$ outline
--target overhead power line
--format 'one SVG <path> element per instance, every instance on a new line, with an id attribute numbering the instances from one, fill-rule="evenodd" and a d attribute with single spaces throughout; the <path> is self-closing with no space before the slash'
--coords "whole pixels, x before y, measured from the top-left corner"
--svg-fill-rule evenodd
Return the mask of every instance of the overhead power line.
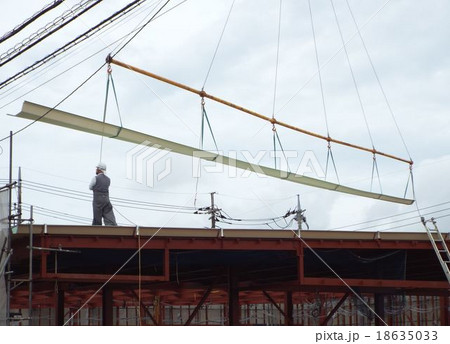
<path id="1" fill-rule="evenodd" d="M 141 4 L 147 0 L 136 0 L 131 2 L 127 5 L 107 18 L 103 20 L 96 25 L 92 27 L 61 47 L 57 49 L 43 58 L 35 62 L 31 65 L 0 83 L 0 89 L 1 89 L 31 72 L 41 67 L 41 66 L 77 45 L 89 38 L 99 31 L 103 29 L 115 21 L 131 11 Z"/>
<path id="2" fill-rule="evenodd" d="M 180 211 L 189 214 L 193 214 L 196 208 L 188 206 L 183 206 L 177 205 L 134 200 L 116 197 L 109 197 L 115 206 L 128 208 L 158 211 L 169 212 Z M 89 192 L 85 192 L 38 183 L 25 180 L 24 179 L 23 184 L 24 189 L 72 199 L 91 202 L 92 200 L 92 194 Z"/>
<path id="3" fill-rule="evenodd" d="M 336 227 L 335 227 L 328 230 L 333 230 L 346 229 L 346 228 L 358 226 L 389 219 L 394 218 L 405 215 L 415 213 L 417 212 L 417 210 L 413 210 L 411 211 L 403 212 L 399 214 L 395 214 L 379 218 L 369 220 L 357 223 L 345 225 L 344 226 Z M 445 205 L 450 204 L 450 201 L 448 201 L 426 207 L 420 208 L 419 211 L 427 210 L 430 209 Z M 434 214 L 433 213 L 441 211 L 441 210 L 438 211 L 430 212 L 424 215 Z M 404 220 L 404 221 L 417 217 L 410 217 L 402 220 Z M 396 221 L 395 221 L 387 223 L 388 224 L 395 222 L 402 221 L 400 220 Z M 365 227 L 368 228 L 377 227 L 375 226 L 371 226 L 369 227 Z"/>
<path id="4" fill-rule="evenodd" d="M 4 34 L 0 39 L 0 43 L 1 43 L 12 37 L 18 33 L 33 22 L 46 13 L 51 10 L 55 8 L 64 2 L 64 0 L 56 0 L 51 3 L 50 3 L 45 6 L 39 11 L 34 14 L 34 15 L 27 19 L 10 31 Z"/>
<path id="5" fill-rule="evenodd" d="M 87 0 L 76 5 L 69 10 L 65 11 L 62 15 L 51 22 L 31 35 L 20 43 L 1 55 L 0 56 L 0 67 L 14 59 L 26 51 L 42 41 L 85 13 L 101 2 L 103 0 Z"/>

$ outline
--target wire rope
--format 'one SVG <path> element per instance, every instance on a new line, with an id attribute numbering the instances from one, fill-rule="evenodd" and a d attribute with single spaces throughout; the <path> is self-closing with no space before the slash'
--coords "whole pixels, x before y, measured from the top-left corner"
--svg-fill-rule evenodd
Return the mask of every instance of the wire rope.
<path id="1" fill-rule="evenodd" d="M 158 228 L 153 235 L 152 235 L 141 245 L 139 247 L 108 279 L 81 305 L 69 318 L 64 324 L 64 326 L 68 324 L 86 305 L 88 305 L 91 300 L 111 281 L 137 254 L 140 254 L 141 250 L 162 230 L 166 227 L 168 223 L 176 217 L 177 213 L 170 217 L 170 219 L 166 221 L 164 225 Z"/>
<path id="2" fill-rule="evenodd" d="M 157 10 L 155 14 L 152 15 L 150 19 L 135 32 L 117 51 L 110 55 L 113 57 L 120 53 L 142 30 L 151 22 L 152 22 L 165 7 L 170 1 L 171 0 L 166 0 L 166 2 Z"/>
<path id="3" fill-rule="evenodd" d="M 348 0 L 345 0 L 353 21 L 357 30 L 357 33 L 361 41 L 366 54 L 378 84 L 387 106 L 390 114 L 392 118 L 398 133 L 403 143 L 405 150 L 412 162 L 412 158 L 405 140 L 397 121 L 393 110 L 391 106 L 383 86 L 380 80 L 379 76 L 372 59 L 368 49 L 363 38 L 358 24 L 356 20 Z"/>
<path id="4" fill-rule="evenodd" d="M 235 0 L 233 0 L 229 10 L 228 14 L 217 44 L 212 58 L 207 72 L 203 83 L 202 89 L 204 89 L 210 74 L 212 68 L 221 43 L 227 26 L 233 9 L 235 2 Z"/>
<path id="5" fill-rule="evenodd" d="M 349 290 L 354 294 L 356 298 L 360 300 L 367 308 L 370 312 L 374 314 L 385 326 L 389 326 L 387 324 L 380 315 L 378 315 L 362 297 L 343 279 L 325 260 L 310 246 L 308 244 L 296 231 L 292 231 L 298 238 L 320 261 L 339 279 L 345 286 Z"/>
<path id="6" fill-rule="evenodd" d="M 318 71 L 316 71 L 294 94 L 294 95 L 289 98 L 287 102 L 282 105 L 276 112 L 279 113 L 295 98 L 302 92 L 305 88 L 317 75 Z M 387 0 L 368 20 L 364 22 L 360 29 L 366 26 L 385 8 L 388 3 L 393 0 Z M 324 69 L 343 49 L 343 47 L 341 47 L 325 62 L 322 65 L 319 69 L 320 70 Z M 357 31 L 350 36 L 350 38 L 345 42 L 345 46 L 349 44 L 357 35 Z"/>
<path id="7" fill-rule="evenodd" d="M 106 63 L 105 61 L 97 70 L 96 70 L 89 76 L 80 84 L 66 96 L 61 100 L 53 107 L 38 118 L 32 121 L 32 122 L 18 130 L 13 133 L 13 137 L 14 136 L 22 132 L 43 118 L 49 113 L 64 102 L 80 89 L 82 87 L 100 71 Z M 9 136 L 7 136 L 1 139 L 0 138 L 0 142 L 1 142 L 9 138 Z"/>
<path id="8" fill-rule="evenodd" d="M 311 4 L 311 0 L 308 0 L 309 11 L 310 15 L 310 20 L 313 39 L 315 52 L 315 57 L 317 68 L 317 74 L 319 82 L 320 90 L 321 94 L 322 106 L 328 138 L 330 136 L 329 131 L 329 126 L 328 119 L 327 110 L 324 93 L 323 82 L 321 72 L 319 57 L 316 35 L 313 16 L 312 8 Z"/>
<path id="9" fill-rule="evenodd" d="M 354 72 L 350 59 L 343 35 L 340 23 L 337 14 L 334 4 L 333 0 L 329 0 L 332 7 L 336 23 L 341 40 L 342 43 L 342 47 L 344 51 L 349 68 L 351 75 L 352 79 L 360 106 L 364 119 L 366 126 L 367 131 L 373 148 L 375 148 L 373 139 L 368 122 L 365 109 L 360 93 L 359 89 Z"/>

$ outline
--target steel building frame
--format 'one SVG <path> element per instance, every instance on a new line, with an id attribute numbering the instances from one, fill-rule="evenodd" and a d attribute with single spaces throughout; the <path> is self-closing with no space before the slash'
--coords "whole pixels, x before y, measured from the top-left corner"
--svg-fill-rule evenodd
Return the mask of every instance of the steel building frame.
<path id="1" fill-rule="evenodd" d="M 183 321 L 185 325 L 193 324 L 201 309 L 208 311 L 208 305 L 223 305 L 223 323 L 230 325 L 241 325 L 245 305 L 266 304 L 284 319 L 283 325 L 294 325 L 294 309 L 311 295 L 332 298 L 334 307 L 321 316 L 320 324 L 327 325 L 343 305 L 350 302 L 355 293 L 368 296 L 377 314 L 385 318 L 385 302 L 390 295 L 433 297 L 439 299 L 439 324 L 449 325 L 449 285 L 442 272 L 426 233 L 319 231 L 307 231 L 295 232 L 288 230 L 222 230 L 183 228 L 115 227 L 40 225 L 23 226 L 13 236 L 14 255 L 12 263 L 15 284 L 11 294 L 11 309 L 27 309 L 29 296 L 27 285 L 28 270 L 32 268 L 33 293 L 32 297 L 33 309 L 52 309 L 52 324 L 64 325 L 75 311 L 84 305 L 88 309 L 101 308 L 102 318 L 97 324 L 112 325 L 116 323 L 119 305 L 135 304 L 140 324 L 163 325 L 162 315 L 164 307 L 181 307 L 180 313 L 186 311 L 190 314 Z M 325 254 L 348 252 L 353 256 L 370 254 L 392 256 L 389 264 L 382 259 L 377 260 L 375 271 L 390 272 L 390 264 L 406 269 L 404 275 L 394 278 L 367 275 L 353 267 L 341 271 L 345 276 L 342 280 L 329 272 L 311 255 L 313 251 Z M 133 254 L 129 264 L 116 274 L 116 264 Z M 33 238 L 32 250 L 33 260 L 29 266 L 30 230 Z M 383 325 L 382 320 L 375 318 L 374 325 Z M 399 252 L 399 257 L 409 255 L 403 262 L 395 256 Z M 449 234 L 444 240 L 449 242 Z"/>

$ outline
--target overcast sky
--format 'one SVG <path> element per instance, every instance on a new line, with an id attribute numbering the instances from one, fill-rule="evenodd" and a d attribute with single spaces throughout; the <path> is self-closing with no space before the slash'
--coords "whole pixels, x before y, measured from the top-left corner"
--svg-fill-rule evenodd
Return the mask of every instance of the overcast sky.
<path id="1" fill-rule="evenodd" d="M 311 1 L 316 45 L 313 35 L 308 1 L 289 0 L 279 1 L 235 1 L 227 24 L 224 28 L 233 1 L 190 0 L 185 2 L 170 1 L 162 13 L 114 57 L 119 60 L 209 93 L 265 115 L 325 135 L 338 139 L 390 153 L 414 161 L 414 183 L 418 206 L 425 217 L 435 216 L 442 231 L 450 229 L 449 192 L 450 188 L 449 119 L 450 49 L 448 44 L 450 4 L 446 1 L 379 1 L 327 0 Z M 110 196 L 139 201 L 194 207 L 208 206 L 213 191 L 218 206 L 233 218 L 260 219 L 280 216 L 296 206 L 298 193 L 311 229 L 421 230 L 416 205 L 406 206 L 336 193 L 202 163 L 198 179 L 194 175 L 197 165 L 188 158 L 172 153 L 167 154 L 154 165 L 155 177 L 152 181 L 140 180 L 139 175 L 148 172 L 126 162 L 136 145 L 105 138 L 102 156 L 112 180 Z M 25 183 L 23 202 L 36 206 L 36 223 L 74 224 L 72 216 L 68 221 L 50 216 L 64 217 L 61 213 L 80 216 L 79 222 L 88 223 L 92 214 L 90 201 L 57 195 L 57 189 L 44 188 L 36 183 L 83 192 L 89 197 L 88 185 L 100 156 L 101 137 L 37 122 L 14 137 L 14 179 L 20 165 Z M 117 51 L 130 36 L 126 36 L 150 17 L 164 2 L 148 1 L 124 19 L 38 69 L 0 90 L 0 137 L 5 137 L 27 125 L 29 121 L 8 116 L 20 112 L 24 100 L 52 107 L 61 102 L 102 65 L 108 53 Z M 123 126 L 194 147 L 199 147 L 201 132 L 201 110 L 198 96 L 113 65 L 112 70 Z M 273 134 L 271 124 L 206 99 L 206 109 L 219 150 L 224 154 L 241 158 L 256 157 L 258 163 L 273 167 Z M 409 174 L 409 165 L 384 158 L 376 158 L 380 178 L 372 178 L 372 154 L 331 145 L 339 182 L 344 185 L 380 192 L 403 197 Z M 1 82 L 52 52 L 128 3 L 120 0 L 101 3 L 78 19 L 0 68 Z M 277 133 L 289 159 L 289 169 L 323 180 L 327 158 L 327 142 L 279 128 Z M 57 108 L 100 121 L 103 116 L 107 76 L 105 67 Z M 118 223 L 148 226 L 209 227 L 208 215 L 181 214 L 129 208 L 116 205 Z M 0 35 L 6 33 L 41 9 L 47 2 L 22 1 L 3 4 L 0 16 Z M 1 56 L 79 2 L 68 0 L 0 45 Z M 9 142 L 0 142 L 0 183 L 6 183 L 9 166 Z M 110 93 L 106 121 L 118 125 L 120 121 L 114 98 Z M 203 147 L 214 150 L 213 138 L 205 126 Z M 335 170 L 330 161 L 326 180 L 337 183 Z M 317 72 L 316 48 L 321 69 L 323 99 Z M 413 197 L 410 181 L 406 197 Z M 213 55 L 223 31 L 223 36 L 213 61 Z M 171 172 L 160 180 L 167 166 Z M 224 228 L 237 227 L 221 223 Z M 362 44 L 355 21 L 363 38 Z"/>

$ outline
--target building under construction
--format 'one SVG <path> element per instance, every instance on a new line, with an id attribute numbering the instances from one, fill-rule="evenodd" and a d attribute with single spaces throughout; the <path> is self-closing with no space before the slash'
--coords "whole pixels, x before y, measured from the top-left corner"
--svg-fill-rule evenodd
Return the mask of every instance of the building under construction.
<path id="1" fill-rule="evenodd" d="M 431 241 L 425 233 L 264 230 L 229 230 L 178 228 L 116 227 L 41 225 L 19 225 L 12 241 L 13 249 L 10 300 L 10 325 L 183 325 L 450 325 L 449 283 L 432 247 L 439 239 Z M 444 239 L 448 243 L 450 239 L 447 233 Z"/>
<path id="2" fill-rule="evenodd" d="M 415 232 L 301 230 L 302 211 L 299 203 L 296 214 L 299 230 L 248 229 L 244 225 L 239 229 L 193 228 L 51 225 L 33 223 L 32 209 L 29 220 L 21 220 L 21 209 L 12 215 L 12 136 L 10 131 L 9 185 L 0 188 L 8 190 L 0 200 L 0 324 L 15 325 L 298 325 L 450 325 L 450 274 L 449 233 L 441 234 L 433 220 L 421 219 L 426 230 Z M 100 154 L 101 159 L 104 137 L 220 164 L 244 171 L 256 172 L 284 181 L 347 194 L 406 205 L 414 204 L 414 198 L 406 198 L 410 181 L 413 194 L 412 159 L 376 150 L 368 129 L 371 146 L 366 147 L 339 139 L 330 136 L 320 69 L 327 65 L 319 63 L 311 6 L 310 12 L 317 71 L 310 80 L 318 75 L 327 135 L 275 117 L 280 39 L 278 32 L 272 117 L 265 115 L 205 91 L 204 87 L 215 58 L 214 54 L 202 88 L 198 89 L 117 60 L 116 56 L 149 24 L 158 17 L 169 1 L 148 9 L 148 18 L 123 36 L 115 33 L 114 38 L 123 37 L 102 66 L 93 68 L 85 80 L 61 100 L 45 99 L 56 106 L 46 106 L 26 101 L 15 118 L 33 121 L 15 134 L 38 122 L 101 137 Z M 354 149 L 369 155 L 372 166 L 372 180 L 378 171 L 377 156 L 408 165 L 410 174 L 403 197 L 377 192 L 358 189 L 322 178 L 313 178 L 296 171 L 284 170 L 275 163 L 273 167 L 219 154 L 205 106 L 205 101 L 224 106 L 270 126 L 274 152 L 284 152 L 277 128 L 322 141 L 327 153 L 327 161 L 335 165 L 331 145 Z M 149 77 L 200 97 L 202 129 L 200 148 L 151 135 L 145 125 L 139 125 L 139 131 L 122 125 L 111 65 Z M 102 121 L 63 111 L 64 102 L 99 72 L 104 65 L 107 69 L 107 83 Z M 77 36 L 25 69 L 0 83 L 3 88 L 69 50 L 134 10 L 146 1 L 136 0 L 106 17 L 104 11 L 98 17 L 104 18 L 88 30 L 77 31 Z M 117 105 L 120 126 L 106 121 L 109 83 Z M 2 66 L 47 37 L 43 37 L 34 42 L 30 39 L 22 41 L 23 51 L 9 50 L 3 57 Z M 354 85 L 367 129 L 368 123 L 348 55 L 337 16 L 334 12 Z M 58 6 L 60 1 L 38 13 L 3 37 L 8 39 L 49 10 Z M 209 130 L 217 150 L 209 151 L 202 146 L 205 128 Z M 398 126 L 367 49 L 364 49 L 396 126 Z M 192 58 L 183 50 L 180 54 L 189 64 L 177 66 L 173 71 L 192 70 Z M 62 28 L 59 20 L 54 20 L 52 25 L 39 32 L 50 35 Z M 81 14 L 102 1 L 85 1 L 83 6 L 76 6 Z M 241 48 L 232 47 L 228 53 L 235 56 L 240 49 L 255 51 L 246 40 Z M 340 117 L 343 99 L 339 95 L 334 105 Z M 67 188 L 56 193 L 44 185 L 47 191 L 58 196 L 73 192 Z M 255 90 L 258 78 L 241 89 Z M 295 89 L 303 78 L 289 76 Z M 213 202 L 206 212 L 214 220 L 215 210 Z M 349 118 L 337 117 L 336 122 L 355 123 Z M 308 69 L 301 48 L 302 69 Z M 281 1 L 277 26 L 281 29 Z M 267 37 L 263 37 L 263 51 L 267 51 Z M 241 55 L 240 61 L 251 61 L 250 56 Z M 291 140 L 291 146 L 298 150 L 299 142 Z M 294 16 L 293 23 L 297 31 L 299 19 Z M 65 83 L 72 83 L 72 76 L 66 75 Z M 286 70 L 291 74 L 294 66 L 290 64 Z M 264 67 L 255 67 L 258 76 Z M 156 59 L 148 64 L 157 67 Z M 81 15 L 73 11 L 74 20 Z M 224 116 L 222 124 L 232 118 Z M 168 63 L 166 55 L 159 60 Z M 134 123 L 145 123 L 134 117 Z M 230 65 L 219 68 L 226 72 Z M 337 85 L 333 72 L 332 85 Z M 158 121 L 161 117 L 152 117 L 151 121 Z M 260 99 L 268 97 L 265 90 Z M 383 122 L 377 113 L 376 121 Z M 285 56 L 293 54 L 289 48 Z M 223 85 L 230 85 L 225 77 Z M 202 32 L 202 41 L 208 37 Z"/>

